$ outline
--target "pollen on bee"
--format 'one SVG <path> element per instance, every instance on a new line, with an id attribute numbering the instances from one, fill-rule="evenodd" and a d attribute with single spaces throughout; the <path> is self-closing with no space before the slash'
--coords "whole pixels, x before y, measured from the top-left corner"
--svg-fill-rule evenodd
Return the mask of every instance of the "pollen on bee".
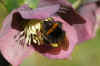
<path id="1" fill-rule="evenodd" d="M 51 46 L 54 47 L 58 47 L 58 44 L 56 43 L 52 43 Z"/>

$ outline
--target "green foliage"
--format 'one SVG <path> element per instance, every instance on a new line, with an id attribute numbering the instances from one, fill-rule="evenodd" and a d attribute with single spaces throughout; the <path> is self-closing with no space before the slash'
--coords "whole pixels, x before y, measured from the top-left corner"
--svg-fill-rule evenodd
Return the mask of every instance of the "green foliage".
<path id="1" fill-rule="evenodd" d="M 36 8 L 38 4 L 39 0 L 24 0 L 24 3 L 29 5 L 29 7 L 34 8 Z"/>
<path id="2" fill-rule="evenodd" d="M 74 3 L 78 0 L 68 0 L 69 2 Z"/>
<path id="3" fill-rule="evenodd" d="M 1 3 L 0 4 L 0 27 L 1 27 L 3 19 L 7 16 L 8 12 L 4 5 Z"/>
<path id="4" fill-rule="evenodd" d="M 8 12 L 12 11 L 14 9 L 19 7 L 18 2 L 18 0 L 6 0 L 4 1 L 5 5 L 5 6 L 8 10 Z"/>

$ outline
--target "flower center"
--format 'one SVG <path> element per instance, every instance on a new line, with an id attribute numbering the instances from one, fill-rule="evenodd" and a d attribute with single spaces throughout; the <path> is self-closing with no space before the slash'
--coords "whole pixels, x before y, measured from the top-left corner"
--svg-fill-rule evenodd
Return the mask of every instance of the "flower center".
<path id="1" fill-rule="evenodd" d="M 25 26 L 24 30 L 18 34 L 17 39 L 19 44 L 23 44 L 25 46 L 29 46 L 33 44 L 35 44 L 39 46 L 46 44 L 47 44 L 53 47 L 58 47 L 64 39 L 65 37 L 65 33 L 62 29 L 62 23 L 57 21 L 57 22 L 52 19 L 54 18 L 46 18 L 48 19 L 40 20 L 32 20 L 28 22 L 27 23 Z"/>

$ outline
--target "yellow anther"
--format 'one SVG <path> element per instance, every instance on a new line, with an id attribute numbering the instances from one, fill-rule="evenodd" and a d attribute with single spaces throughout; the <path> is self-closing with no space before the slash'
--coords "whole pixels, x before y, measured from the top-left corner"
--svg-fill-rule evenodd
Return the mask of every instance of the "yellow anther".
<path id="1" fill-rule="evenodd" d="M 39 20 L 30 20 L 27 24 L 24 29 L 24 33 L 26 37 L 25 38 L 25 44 L 26 44 L 30 45 L 32 41 L 35 43 L 41 44 L 40 43 L 40 41 L 38 41 L 42 38 L 38 37 L 41 35 L 38 35 L 38 31 L 40 31 L 41 27 L 41 22 L 43 21 Z M 31 35 L 32 35 L 32 36 L 31 37 Z M 35 35 L 37 36 L 34 36 Z M 31 40 L 31 38 L 32 38 L 32 39 Z"/>

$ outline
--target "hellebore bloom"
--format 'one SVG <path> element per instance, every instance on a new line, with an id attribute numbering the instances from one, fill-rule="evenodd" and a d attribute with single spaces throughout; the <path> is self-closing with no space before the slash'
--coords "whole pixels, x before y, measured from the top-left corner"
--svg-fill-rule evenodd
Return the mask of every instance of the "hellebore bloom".
<path id="1" fill-rule="evenodd" d="M 92 21 L 92 19 L 96 16 L 92 15 L 91 18 L 90 22 L 89 19 L 89 17 L 84 19 L 78 14 L 75 11 L 71 6 L 70 3 L 69 3 L 64 0 L 40 0 L 40 4 L 39 4 L 38 8 L 34 9 L 34 10 L 30 8 L 26 5 L 23 6 L 19 8 L 12 11 L 6 18 L 3 23 L 3 25 L 0 32 L 0 50 L 3 55 L 8 61 L 9 62 L 14 66 L 18 66 L 24 59 L 25 58 L 33 53 L 34 51 L 35 50 L 47 57 L 49 58 L 56 59 L 62 59 L 69 58 L 70 54 L 71 56 L 72 51 L 77 43 L 79 43 L 82 41 L 90 39 L 93 36 L 92 33 L 94 30 L 96 22 L 96 20 Z M 85 17 L 85 13 L 84 15 L 80 14 L 84 17 Z M 90 15 L 92 14 L 90 10 Z M 87 9 L 83 7 L 83 8 L 87 10 Z M 92 24 L 90 23 L 93 22 Z M 87 12 L 88 14 L 88 11 Z"/>

